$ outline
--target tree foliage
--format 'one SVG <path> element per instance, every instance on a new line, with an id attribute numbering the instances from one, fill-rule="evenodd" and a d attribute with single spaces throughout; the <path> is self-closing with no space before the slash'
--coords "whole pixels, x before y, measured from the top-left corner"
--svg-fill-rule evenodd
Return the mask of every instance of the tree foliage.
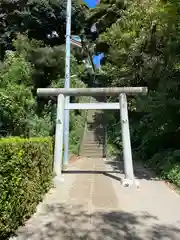
<path id="1" fill-rule="evenodd" d="M 38 108 L 36 100 L 33 95 L 32 91 L 34 87 L 32 83 L 32 77 L 33 67 L 30 62 L 26 61 L 25 57 L 21 53 L 11 52 L 11 51 L 6 54 L 5 60 L 1 68 L 0 95 L 0 110 L 1 114 L 0 117 L 1 131 L 1 135 L 32 136 L 48 136 L 52 130 L 52 124 L 50 120 L 50 116 L 46 115 L 46 119 L 40 115 L 37 115 L 37 110 Z M 42 125 L 44 127 L 40 129 Z"/>
<path id="2" fill-rule="evenodd" d="M 150 159 L 150 163 L 155 162 L 156 156 L 166 156 L 167 161 L 177 161 L 178 142 L 180 138 L 179 122 L 180 114 L 179 110 L 180 40 L 180 3 L 176 0 L 148 0 L 144 1 L 136 0 L 127 1 L 119 0 L 102 0 L 97 8 L 89 10 L 82 4 L 78 4 L 79 1 L 73 1 L 72 14 L 72 34 L 83 34 L 87 41 L 91 40 L 89 52 L 104 52 L 106 55 L 102 73 L 98 73 L 97 79 L 105 86 L 147 86 L 149 90 L 148 96 L 139 96 L 135 98 L 129 98 L 129 112 L 131 123 L 132 146 L 137 156 L 142 159 Z M 17 134 L 36 135 L 42 125 L 48 132 L 52 132 L 52 117 L 54 113 L 55 103 L 51 100 L 36 99 L 36 87 L 63 86 L 64 82 L 64 52 L 66 1 L 58 0 L 53 1 L 25 0 L 3 0 L 0 4 L 0 18 L 1 22 L 0 43 L 1 57 L 3 61 L 0 65 L 0 90 L 1 123 L 2 129 L 10 129 L 10 134 Z M 72 59 L 72 74 L 78 74 L 90 81 L 91 77 L 86 75 L 81 65 L 82 61 L 87 55 L 86 51 L 75 50 L 71 51 L 79 60 Z M 111 113 L 107 115 L 111 134 L 111 141 L 120 147 L 121 143 L 117 126 L 119 115 Z M 90 28 L 95 22 L 98 30 L 97 39 L 93 42 Z M 76 86 L 80 83 L 78 77 L 72 80 L 72 85 Z M 176 153 L 176 157 L 169 158 L 170 155 L 174 156 L 174 150 Z M 70 129 L 75 129 L 72 121 Z M 73 117 L 78 117 L 74 113 Z M 21 120 L 17 120 L 19 115 Z"/>
<path id="3" fill-rule="evenodd" d="M 179 69 L 180 53 L 180 40 L 179 36 L 180 30 L 180 19 L 179 17 L 180 5 L 178 1 L 163 1 L 155 0 L 142 1 L 137 0 L 129 2 L 122 10 L 121 14 L 113 24 L 109 28 L 109 23 L 107 22 L 108 27 L 100 36 L 98 41 L 107 43 L 110 47 L 106 57 L 106 64 L 103 68 L 104 76 L 108 76 L 106 85 L 111 86 L 147 86 L 149 90 L 149 95 L 145 97 L 129 98 L 129 105 L 131 124 L 132 143 L 136 153 L 140 159 L 151 159 L 158 153 L 168 153 L 177 150 L 179 147 L 177 143 L 180 139 L 179 122 L 180 118 L 179 107 L 179 81 L 180 73 Z M 113 121 L 112 117 L 108 125 L 112 125 Z M 116 137 L 111 140 L 117 143 Z M 174 161 L 173 156 L 170 161 Z"/>
<path id="4" fill-rule="evenodd" d="M 60 0 L 16 0 L 18 1 L 10 0 L 2 0 L 0 3 L 0 51 L 1 58 L 4 58 L 5 50 L 13 48 L 12 41 L 17 35 L 19 33 L 23 34 L 27 33 L 29 38 L 32 39 L 42 40 L 46 44 L 53 46 L 63 44 L 65 41 L 65 35 L 66 13 L 66 1 Z M 81 22 L 83 22 L 84 14 L 81 8 L 76 1 L 73 1 L 72 8 L 72 32 L 78 33 L 81 30 L 82 26 Z M 51 37 L 53 32 L 53 31 L 57 33 L 55 37 Z"/>

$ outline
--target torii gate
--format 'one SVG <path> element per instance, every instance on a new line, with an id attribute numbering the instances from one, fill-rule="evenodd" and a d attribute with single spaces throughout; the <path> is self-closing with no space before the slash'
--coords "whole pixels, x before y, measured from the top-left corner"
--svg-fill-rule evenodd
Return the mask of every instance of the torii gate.
<path id="1" fill-rule="evenodd" d="M 62 181 L 62 171 L 63 149 L 63 138 L 64 116 L 64 110 L 81 109 L 120 109 L 120 114 L 122 135 L 123 151 L 123 156 L 125 177 L 123 181 L 123 186 L 129 186 L 137 183 L 136 182 L 134 176 L 134 175 L 131 146 L 128 114 L 127 99 L 126 94 L 131 95 L 142 94 L 146 95 L 148 91 L 147 87 L 117 87 L 113 88 L 68 88 L 70 89 L 62 88 L 38 88 L 37 91 L 38 96 L 47 97 L 57 97 L 57 112 L 56 123 L 55 140 L 54 159 L 53 170 L 55 174 L 55 182 L 59 182 Z M 65 103 L 65 96 L 119 96 L 119 103 Z"/>

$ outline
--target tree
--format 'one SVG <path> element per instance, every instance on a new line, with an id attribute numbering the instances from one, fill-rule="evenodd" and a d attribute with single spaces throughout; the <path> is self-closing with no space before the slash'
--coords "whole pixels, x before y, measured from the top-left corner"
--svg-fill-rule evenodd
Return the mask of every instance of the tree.
<path id="1" fill-rule="evenodd" d="M 29 38 L 32 39 L 32 38 L 43 41 L 44 43 L 52 46 L 57 45 L 62 45 L 65 41 L 65 35 L 66 13 L 66 1 L 58 0 L 19 0 L 15 1 L 11 0 L 2 0 L 0 4 L 0 47 L 1 51 L 0 54 L 3 59 L 5 52 L 8 48 L 9 50 L 13 49 L 12 40 L 16 37 L 18 33 L 27 33 Z M 72 8 L 72 33 L 75 32 L 77 33 L 81 30 L 84 17 L 84 14 L 81 8 L 76 1 L 73 1 Z M 56 37 L 47 37 L 52 35 L 52 32 L 56 32 Z"/>
<path id="2" fill-rule="evenodd" d="M 30 62 L 26 61 L 23 55 L 11 51 L 7 52 L 5 60 L 3 65 L 1 69 L 0 94 L 0 110 L 1 114 L 0 119 L 0 135 L 5 135 L 26 136 L 46 136 L 50 134 L 52 130 L 52 125 L 50 115 L 46 114 L 46 117 L 42 117 L 42 115 L 37 115 L 37 104 L 32 92 L 33 87 L 32 82 L 32 66 Z"/>
<path id="3" fill-rule="evenodd" d="M 145 97 L 129 98 L 129 105 L 131 124 L 132 145 L 139 157 L 146 160 L 149 159 L 151 163 L 157 161 L 156 154 L 159 153 L 158 157 L 158 161 L 165 156 L 174 155 L 173 152 L 180 147 L 176 144 L 180 138 L 180 133 L 178 123 L 180 119 L 179 108 L 179 78 L 180 74 L 179 67 L 180 56 L 179 39 L 180 19 L 178 13 L 180 9 L 180 5 L 178 1 L 141 1 L 135 0 L 128 3 L 114 23 L 109 28 L 109 21 L 102 23 L 106 26 L 97 41 L 107 43 L 109 47 L 105 66 L 103 68 L 104 73 L 108 78 L 107 86 L 147 86 L 149 90 L 149 94 Z M 116 119 L 116 126 L 119 120 L 116 116 L 108 116 L 109 122 L 112 132 L 117 130 L 113 127 L 114 119 Z M 167 165 L 168 160 L 167 157 L 165 163 L 161 162 L 161 171 L 168 172 L 166 168 L 173 165 Z M 111 139 L 114 143 L 118 143 L 120 148 L 120 143 L 114 134 Z M 170 162 L 177 161 L 177 153 L 176 158 L 172 157 Z"/>

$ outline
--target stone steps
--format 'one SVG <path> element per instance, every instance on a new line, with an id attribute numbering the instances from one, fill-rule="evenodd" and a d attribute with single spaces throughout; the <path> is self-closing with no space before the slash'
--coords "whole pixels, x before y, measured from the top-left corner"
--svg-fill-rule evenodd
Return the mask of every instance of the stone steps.
<path id="1" fill-rule="evenodd" d="M 87 127 L 82 144 L 81 149 L 81 153 L 79 153 L 83 156 L 93 158 L 101 158 L 103 157 L 104 143 L 104 135 L 103 116 L 102 111 L 98 110 L 89 110 L 87 116 Z"/>

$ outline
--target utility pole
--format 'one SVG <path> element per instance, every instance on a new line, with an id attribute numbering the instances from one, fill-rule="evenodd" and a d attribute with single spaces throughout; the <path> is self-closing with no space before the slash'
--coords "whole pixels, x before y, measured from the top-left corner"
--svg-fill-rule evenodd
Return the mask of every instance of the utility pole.
<path id="1" fill-rule="evenodd" d="M 65 89 L 70 88 L 70 63 L 71 45 L 71 10 L 72 0 L 67 0 L 66 20 L 66 48 L 65 67 Z M 68 164 L 69 152 L 69 121 L 70 119 L 69 110 L 65 110 L 64 113 L 64 153 L 63 165 L 67 165 Z M 65 100 L 65 104 L 68 104 L 69 102 L 70 97 L 66 95 Z"/>

